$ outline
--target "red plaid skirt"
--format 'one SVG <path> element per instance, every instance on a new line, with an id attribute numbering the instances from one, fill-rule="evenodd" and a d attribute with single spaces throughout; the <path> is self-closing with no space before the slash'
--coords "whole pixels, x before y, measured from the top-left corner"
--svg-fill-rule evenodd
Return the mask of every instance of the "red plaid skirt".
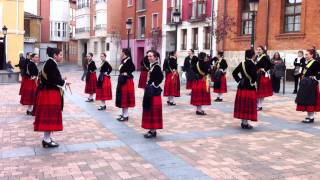
<path id="1" fill-rule="evenodd" d="M 207 92 L 206 78 L 202 78 L 202 79 L 194 81 L 193 84 L 191 95 L 191 105 L 197 106 L 206 105 L 211 105 L 211 102 L 210 89 Z M 210 86 L 208 87 L 210 88 Z"/>
<path id="2" fill-rule="evenodd" d="M 90 73 L 88 81 L 86 82 L 85 89 L 85 93 L 88 94 L 92 94 L 96 93 L 96 89 L 97 77 L 95 71 L 94 73 Z"/>
<path id="3" fill-rule="evenodd" d="M 242 89 L 238 89 L 237 91 L 234 108 L 234 117 L 242 120 L 246 120 L 257 121 L 257 103 L 256 90 L 250 90 Z"/>
<path id="4" fill-rule="evenodd" d="M 316 96 L 317 99 L 316 104 L 315 106 L 307 106 L 297 105 L 296 110 L 299 111 L 314 112 L 320 112 L 320 93 L 319 84 L 317 87 L 318 90 Z"/>
<path id="5" fill-rule="evenodd" d="M 181 97 L 180 96 L 180 79 L 178 74 L 173 75 L 175 74 L 174 73 L 170 73 L 166 75 L 165 83 L 164 88 L 164 96 L 168 97 L 169 96 Z"/>
<path id="6" fill-rule="evenodd" d="M 147 129 L 161 129 L 163 128 L 163 124 L 162 107 L 162 100 L 161 96 L 155 96 L 153 97 L 152 98 L 151 105 L 150 109 L 147 110 L 143 109 L 142 120 L 142 128 Z"/>
<path id="7" fill-rule="evenodd" d="M 186 89 L 192 89 L 193 83 L 195 81 L 187 80 L 186 87 Z"/>
<path id="8" fill-rule="evenodd" d="M 111 84 L 110 77 L 105 75 L 103 79 L 103 81 L 102 88 L 97 87 L 96 92 L 96 100 L 112 100 L 112 88 Z"/>
<path id="9" fill-rule="evenodd" d="M 258 83 L 257 92 L 257 98 L 263 98 L 268 97 L 273 95 L 272 83 L 270 77 L 265 77 L 263 74 L 260 78 L 260 82 Z"/>
<path id="10" fill-rule="evenodd" d="M 138 88 L 140 88 L 144 89 L 146 85 L 148 76 L 148 71 L 141 71 L 139 81 Z"/>
<path id="11" fill-rule="evenodd" d="M 217 93 L 227 93 L 227 84 L 226 75 L 224 75 L 226 74 L 222 75 L 220 79 L 220 84 L 221 82 L 220 88 L 214 88 L 214 92 Z"/>
<path id="12" fill-rule="evenodd" d="M 23 90 L 25 81 L 27 78 L 24 76 L 22 76 L 22 78 L 20 86 L 19 95 L 22 95 Z"/>
<path id="13" fill-rule="evenodd" d="M 34 131 L 61 131 L 63 130 L 62 117 L 62 106 L 61 95 L 59 90 L 39 90 L 37 98 L 35 114 L 34 129 Z"/>
<path id="14" fill-rule="evenodd" d="M 121 86 L 121 92 L 120 90 L 121 96 L 121 104 L 119 108 L 124 108 L 135 107 L 135 94 L 134 83 L 133 79 L 129 78 L 130 79 L 127 79 L 125 84 Z"/>
<path id="15" fill-rule="evenodd" d="M 37 87 L 36 81 L 34 80 L 32 80 L 28 78 L 24 80 L 24 86 L 21 96 L 20 103 L 23 105 L 33 105 L 35 100 L 35 95 Z"/>

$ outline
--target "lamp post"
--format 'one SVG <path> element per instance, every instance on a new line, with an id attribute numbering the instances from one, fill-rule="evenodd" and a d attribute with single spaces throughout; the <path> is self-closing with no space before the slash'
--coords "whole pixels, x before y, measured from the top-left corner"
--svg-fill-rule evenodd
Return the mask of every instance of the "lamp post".
<path id="1" fill-rule="evenodd" d="M 173 20 L 175 24 L 175 51 L 177 51 L 177 37 L 178 29 L 178 25 L 180 22 L 180 16 L 181 14 L 178 9 L 175 9 L 175 12 L 173 14 Z"/>
<path id="2" fill-rule="evenodd" d="M 255 33 L 255 25 L 256 13 L 258 9 L 259 4 L 259 0 L 249 0 L 249 4 L 250 10 L 252 13 L 252 25 L 251 40 L 251 48 L 254 49 Z"/>
<path id="3" fill-rule="evenodd" d="M 4 48 L 3 62 L 2 66 L 4 70 L 6 67 L 6 40 L 7 32 L 8 28 L 4 25 L 2 29 L 2 32 L 4 36 L 3 38 Z"/>
<path id="4" fill-rule="evenodd" d="M 127 31 L 128 35 L 127 33 L 128 37 L 127 48 L 130 49 L 130 32 L 132 28 L 132 20 L 130 19 L 128 19 L 126 23 L 126 27 Z"/>

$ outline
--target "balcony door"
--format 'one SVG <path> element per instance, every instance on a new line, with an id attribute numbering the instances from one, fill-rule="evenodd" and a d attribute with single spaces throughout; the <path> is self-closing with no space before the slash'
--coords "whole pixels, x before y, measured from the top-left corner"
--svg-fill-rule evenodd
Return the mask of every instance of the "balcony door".
<path id="1" fill-rule="evenodd" d="M 4 66 L 6 62 L 5 61 L 5 55 L 4 57 L 5 53 L 4 44 L 3 40 L 5 39 L 1 38 L 0 39 L 0 70 L 4 70 L 6 68 Z"/>

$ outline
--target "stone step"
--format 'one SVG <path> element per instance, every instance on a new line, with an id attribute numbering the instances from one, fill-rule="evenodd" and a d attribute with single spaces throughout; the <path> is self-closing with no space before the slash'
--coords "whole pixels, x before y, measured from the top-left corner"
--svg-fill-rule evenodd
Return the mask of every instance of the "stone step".
<path id="1" fill-rule="evenodd" d="M 19 74 L 21 73 L 15 72 L 9 73 L 9 72 L 2 70 L 0 70 L 0 84 L 13 83 L 18 83 L 19 81 Z"/>

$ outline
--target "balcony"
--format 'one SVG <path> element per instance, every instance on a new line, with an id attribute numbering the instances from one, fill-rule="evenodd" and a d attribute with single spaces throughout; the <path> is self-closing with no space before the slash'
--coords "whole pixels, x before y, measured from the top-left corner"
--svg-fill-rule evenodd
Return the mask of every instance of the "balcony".
<path id="1" fill-rule="evenodd" d="M 106 37 L 107 35 L 107 25 L 105 24 L 97 24 L 95 27 L 95 36 L 98 37 Z"/>
<path id="2" fill-rule="evenodd" d="M 89 39 L 90 37 L 90 28 L 88 27 L 82 27 L 80 28 L 76 28 L 76 33 L 75 31 L 76 35 L 75 33 L 75 39 L 79 40 L 80 39 Z"/>
<path id="3" fill-rule="evenodd" d="M 207 4 L 208 4 L 207 0 L 201 0 L 194 2 L 190 2 L 189 5 L 188 9 L 189 17 L 189 22 L 193 22 L 204 21 L 208 16 L 207 12 L 209 11 L 207 10 L 208 6 Z"/>
<path id="4" fill-rule="evenodd" d="M 173 14 L 177 8 L 178 10 L 181 14 L 182 16 L 182 10 L 181 6 L 176 6 L 178 7 L 168 7 L 167 10 L 167 24 L 174 24 L 173 15 Z M 181 21 L 181 16 L 180 18 L 180 23 Z"/>

